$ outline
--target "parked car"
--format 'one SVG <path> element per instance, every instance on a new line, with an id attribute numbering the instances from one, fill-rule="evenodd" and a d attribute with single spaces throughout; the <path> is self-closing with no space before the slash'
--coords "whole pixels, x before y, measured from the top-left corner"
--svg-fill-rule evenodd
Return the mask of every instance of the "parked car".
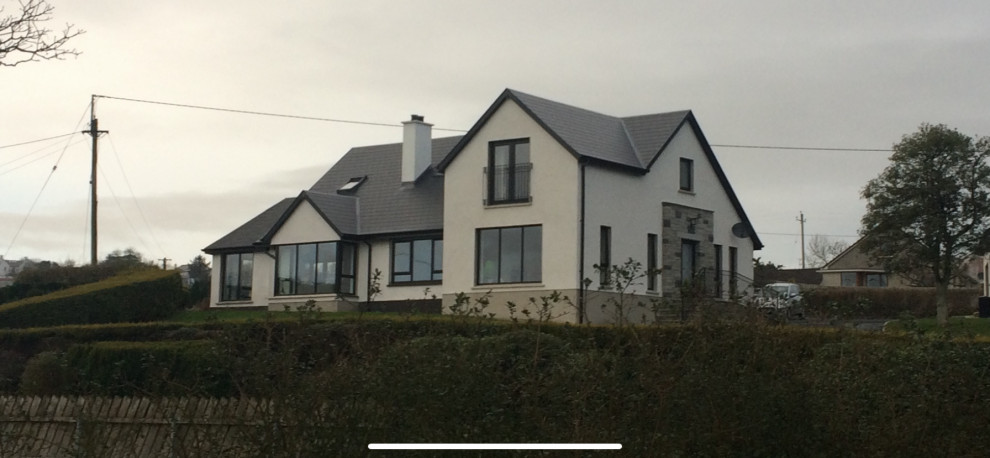
<path id="1" fill-rule="evenodd" d="M 768 314 L 784 318 L 804 318 L 804 312 L 803 299 L 799 285 L 794 283 L 774 283 L 766 285 L 762 288 L 761 293 L 756 300 L 756 305 L 760 310 L 764 311 Z"/>

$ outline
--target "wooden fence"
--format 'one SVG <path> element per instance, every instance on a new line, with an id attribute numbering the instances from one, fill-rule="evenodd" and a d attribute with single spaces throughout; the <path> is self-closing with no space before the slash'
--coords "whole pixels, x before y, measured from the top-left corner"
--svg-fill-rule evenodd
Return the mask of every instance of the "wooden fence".
<path id="1" fill-rule="evenodd" d="M 278 430 L 278 421 L 272 421 L 271 403 L 249 399 L 77 397 L 5 397 L 0 397 L 0 457 L 187 457 L 266 456 L 251 439 L 269 434 L 272 429 Z"/>

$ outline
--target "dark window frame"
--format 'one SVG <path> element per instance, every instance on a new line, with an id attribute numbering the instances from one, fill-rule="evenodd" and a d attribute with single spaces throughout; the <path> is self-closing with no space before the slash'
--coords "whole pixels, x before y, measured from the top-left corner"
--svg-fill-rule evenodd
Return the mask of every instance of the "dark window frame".
<path id="1" fill-rule="evenodd" d="M 658 234 L 648 233 L 647 236 L 647 268 L 646 272 L 647 278 L 647 290 L 653 292 L 657 291 L 659 282 L 657 280 L 658 254 Z"/>
<path id="2" fill-rule="evenodd" d="M 390 280 L 390 284 L 395 285 L 404 285 L 437 284 L 442 283 L 442 277 L 443 271 L 442 266 L 442 250 L 438 267 L 436 252 L 438 241 L 442 249 L 443 239 L 439 236 L 432 237 L 406 238 L 392 240 L 391 244 L 390 267 L 391 271 Z M 414 280 L 415 245 L 417 241 L 430 241 L 430 280 Z M 396 245 L 409 243 L 409 257 L 408 266 L 404 266 L 409 270 L 399 270 L 400 266 L 396 267 Z M 397 280 L 395 277 L 408 275 L 411 280 Z"/>
<path id="3" fill-rule="evenodd" d="M 476 228 L 475 241 L 475 285 L 529 284 L 542 283 L 542 262 L 543 252 L 542 237 L 543 233 L 541 224 L 528 225 Z M 520 229 L 519 252 L 520 273 L 519 275 L 520 281 L 502 281 L 501 276 L 503 251 L 502 250 L 502 234 L 505 230 Z M 497 261 L 494 267 L 497 279 L 493 282 L 483 282 L 482 267 L 482 234 L 487 231 L 498 231 Z M 540 228 L 539 239 L 539 249 L 540 255 L 537 279 L 526 281 L 527 274 L 533 273 L 526 268 L 526 228 Z"/>
<path id="4" fill-rule="evenodd" d="M 220 292 L 219 302 L 245 301 L 251 299 L 253 288 L 253 257 L 254 253 L 229 253 L 221 255 Z M 227 294 L 230 286 L 227 282 L 227 274 L 230 268 L 230 264 L 228 261 L 228 256 L 237 256 L 236 267 L 237 277 L 233 295 Z M 243 277 L 244 255 L 251 256 L 251 271 L 249 274 L 248 283 L 246 286 Z"/>
<path id="5" fill-rule="evenodd" d="M 694 166 L 693 168 L 694 161 L 691 159 L 680 157 L 679 180 L 679 188 L 681 191 L 690 192 L 694 192 Z"/>
<path id="6" fill-rule="evenodd" d="M 738 267 L 739 269 L 738 261 L 738 248 L 730 246 L 729 249 L 729 260 L 730 276 L 729 289 L 731 297 L 737 297 L 739 292 L 738 289 Z"/>
<path id="7" fill-rule="evenodd" d="M 275 245 L 276 257 L 274 274 L 275 276 L 274 295 L 280 297 L 311 295 L 339 295 L 356 296 L 357 248 L 355 243 L 344 241 L 323 241 L 317 242 Z M 334 245 L 334 286 L 332 291 L 318 291 L 319 266 L 320 254 L 319 245 L 330 244 Z M 312 292 L 298 292 L 298 286 L 300 275 L 299 271 L 301 261 L 300 248 L 313 246 L 315 250 L 312 277 Z M 288 288 L 290 292 L 283 292 L 280 283 L 285 280 L 280 278 L 282 258 L 280 254 L 280 249 L 294 247 L 293 257 L 294 265 L 291 271 Z M 350 261 L 351 273 L 344 273 L 344 266 L 345 246 L 349 248 L 352 256 Z M 348 280 L 351 289 L 344 289 L 344 280 Z"/>
<path id="8" fill-rule="evenodd" d="M 719 244 L 714 244 L 714 260 L 715 264 L 714 269 L 714 293 L 715 297 L 721 298 L 723 291 L 723 262 L 722 258 L 723 254 L 723 246 Z"/>
<path id="9" fill-rule="evenodd" d="M 611 227 L 603 225 L 600 228 L 600 244 L 599 269 L 600 277 L 599 282 L 601 286 L 609 286 L 611 281 L 610 275 L 612 264 L 611 248 L 612 234 Z"/>
<path id="10" fill-rule="evenodd" d="M 532 202 L 531 183 L 530 175 L 532 168 L 531 156 L 529 162 L 517 162 L 516 146 L 523 144 L 530 145 L 529 137 L 516 139 L 494 141 L 489 143 L 486 179 L 486 205 L 498 205 L 520 203 Z M 498 175 L 495 165 L 496 147 L 509 146 L 508 168 L 506 172 L 508 179 L 506 186 L 506 193 L 508 197 L 503 199 L 496 199 L 496 180 Z M 517 182 L 520 177 L 520 172 L 526 172 L 525 181 L 526 196 L 517 196 L 521 184 Z"/>
<path id="11" fill-rule="evenodd" d="M 681 239 L 681 285 L 690 284 L 694 279 L 698 272 L 698 251 L 700 247 L 700 243 L 696 240 L 686 239 Z M 691 246 L 690 271 L 688 278 L 685 278 L 685 253 L 684 246 Z"/>

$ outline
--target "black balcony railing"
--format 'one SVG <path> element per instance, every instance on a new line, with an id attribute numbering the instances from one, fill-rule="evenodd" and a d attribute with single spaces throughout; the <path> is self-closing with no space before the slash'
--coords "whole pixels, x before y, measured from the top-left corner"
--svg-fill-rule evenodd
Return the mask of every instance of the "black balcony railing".
<path id="1" fill-rule="evenodd" d="M 532 167 L 532 163 L 518 163 L 514 164 L 495 166 L 487 176 L 487 204 L 526 202 L 530 200 L 530 174 Z"/>

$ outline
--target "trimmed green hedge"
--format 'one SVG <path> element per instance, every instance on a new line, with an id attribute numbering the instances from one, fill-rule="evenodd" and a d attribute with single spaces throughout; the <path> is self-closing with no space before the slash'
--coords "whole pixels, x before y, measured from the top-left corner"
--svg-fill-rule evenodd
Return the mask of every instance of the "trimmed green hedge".
<path id="1" fill-rule="evenodd" d="M 149 395 L 166 396 L 223 396 L 231 391 L 230 373 L 224 372 L 214 342 L 198 340 L 167 342 L 104 342 L 73 346 L 59 358 L 57 364 L 64 372 L 57 377 L 64 381 L 60 391 L 81 394 L 108 396 L 122 395 L 141 396 Z M 26 394 L 56 394 L 52 393 L 31 393 L 31 387 L 52 385 L 48 381 L 32 379 L 36 374 L 26 369 L 22 383 Z M 30 361 L 27 366 L 53 367 L 51 352 L 43 352 Z M 38 371 L 40 377 L 50 377 L 54 370 Z M 36 364 L 35 360 L 44 359 L 46 364 Z"/>
<path id="2" fill-rule="evenodd" d="M 95 283 L 82 285 L 53 293 L 4 304 L 0 308 L 0 328 L 23 328 L 80 324 L 153 321 L 164 319 L 172 315 L 182 306 L 185 296 L 178 273 L 173 271 L 151 270 L 142 270 L 128 273 Z"/>
<path id="3" fill-rule="evenodd" d="M 936 316 L 935 288 L 875 288 L 853 287 L 815 287 L 804 291 L 804 296 L 806 314 L 847 319 L 852 318 L 896 318 L 906 312 L 916 317 Z M 977 298 L 980 293 L 977 288 L 949 289 L 948 301 L 950 315 L 966 315 L 974 313 L 977 309 Z"/>

